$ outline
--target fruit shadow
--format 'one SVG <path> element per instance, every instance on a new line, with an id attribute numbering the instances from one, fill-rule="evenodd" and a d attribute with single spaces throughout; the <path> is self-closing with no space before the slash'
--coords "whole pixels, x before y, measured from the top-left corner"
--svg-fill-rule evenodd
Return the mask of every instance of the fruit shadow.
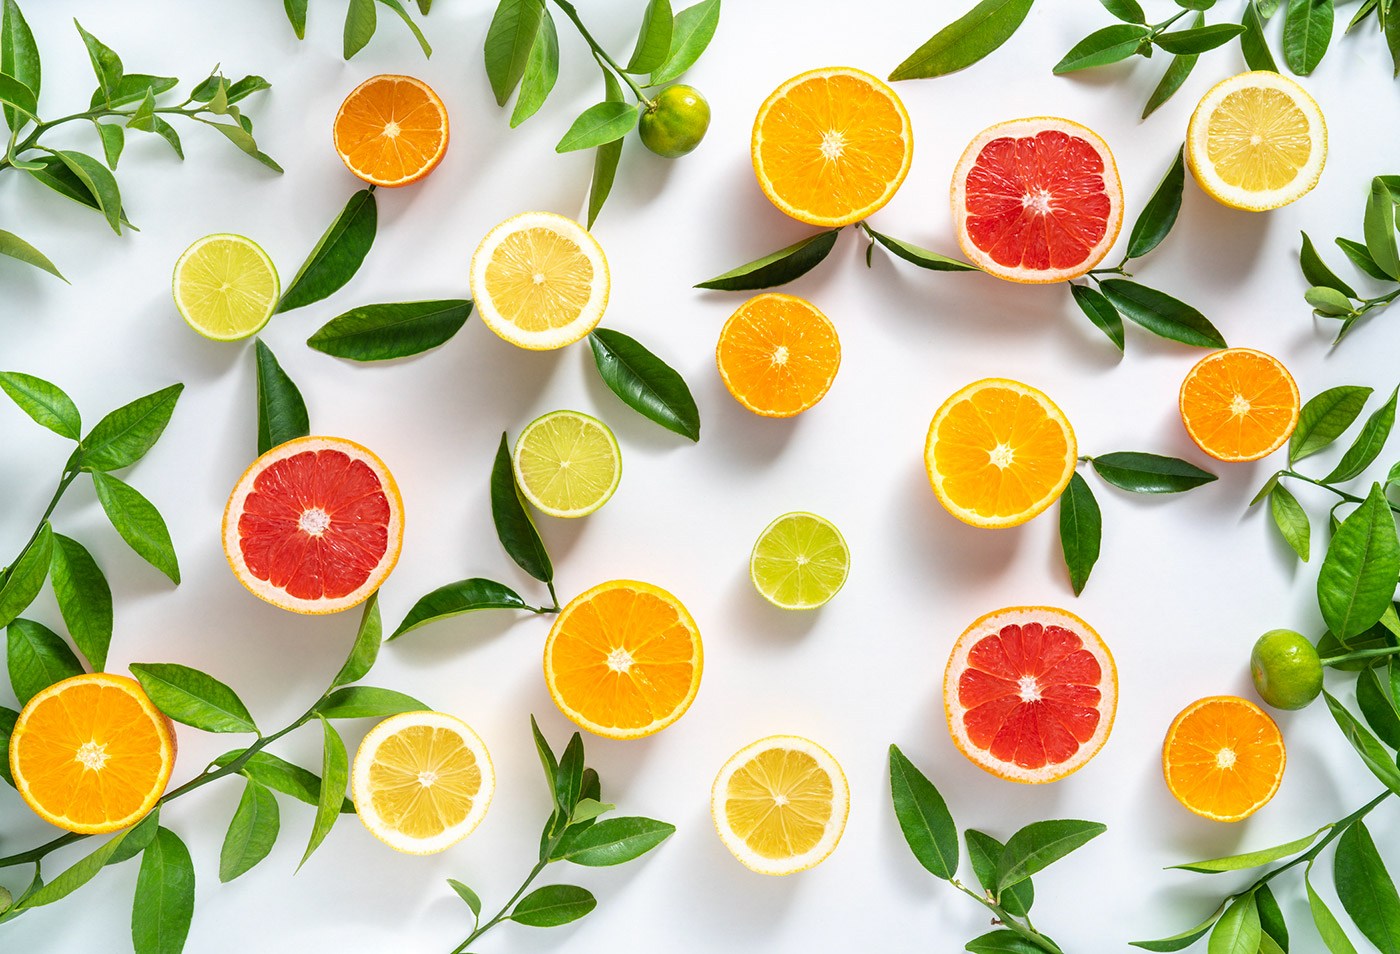
<path id="1" fill-rule="evenodd" d="M 1167 241 L 1172 242 L 1175 248 L 1163 247 L 1174 254 L 1186 253 L 1190 260 L 1185 272 L 1194 276 L 1192 286 L 1199 288 L 1231 287 L 1252 271 L 1267 242 L 1268 232 L 1280 221 L 1268 215 L 1232 209 L 1212 199 L 1197 184 L 1188 172 L 1179 219 Z M 1229 322 L 1208 314 L 1214 324 L 1228 335 Z M 1177 296 L 1201 307 L 1184 294 Z M 1144 276 L 1146 282 L 1152 285 L 1152 278 Z"/>
<path id="2" fill-rule="evenodd" d="M 809 634 L 819 620 L 822 611 L 820 607 L 808 610 L 788 610 L 771 604 L 755 588 L 745 563 L 734 576 L 730 588 L 732 610 L 730 628 L 757 641 L 783 646 L 792 645 Z"/>
<path id="3" fill-rule="evenodd" d="M 745 939 L 751 949 L 758 948 L 752 941 L 766 937 L 776 937 L 786 926 L 786 914 L 795 904 L 803 873 L 790 876 L 771 876 L 744 868 L 717 835 L 698 839 L 696 865 L 702 870 L 724 875 L 696 878 L 691 885 L 697 909 L 724 913 L 725 926 L 730 937 Z M 690 830 L 713 832 L 715 823 L 708 807 L 697 807 L 688 826 Z"/>
<path id="4" fill-rule="evenodd" d="M 946 581 L 955 591 L 960 583 L 970 585 L 999 577 L 1010 565 L 1020 544 L 1021 535 L 1014 530 L 993 530 L 971 526 L 953 517 L 937 500 L 921 459 L 907 468 L 904 492 L 893 498 L 889 518 L 892 525 L 891 538 L 899 541 L 900 550 L 912 557 L 927 579 Z"/>
<path id="5" fill-rule="evenodd" d="M 710 418 L 711 434 L 722 434 L 720 445 L 729 463 L 750 471 L 760 471 L 768 468 L 790 442 L 802 423 L 803 413 L 791 418 L 767 418 L 749 411 L 731 395 L 717 372 L 706 377 L 703 387 L 704 406 L 713 409 Z"/>

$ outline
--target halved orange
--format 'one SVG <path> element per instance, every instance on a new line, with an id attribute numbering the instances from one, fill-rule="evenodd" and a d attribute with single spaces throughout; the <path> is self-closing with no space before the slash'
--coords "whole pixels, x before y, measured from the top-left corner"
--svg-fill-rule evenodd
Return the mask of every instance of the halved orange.
<path id="1" fill-rule="evenodd" d="M 1045 511 L 1067 486 L 1076 466 L 1077 448 L 1074 432 L 1064 414 L 1042 391 L 1010 379 L 989 378 L 972 383 L 949 397 L 935 414 L 928 432 L 925 449 L 926 470 L 938 499 L 953 516 L 977 527 L 1000 528 L 1018 525 Z"/>
<path id="2" fill-rule="evenodd" d="M 432 171 L 444 156 L 449 140 L 448 116 L 443 102 L 427 84 L 408 76 L 386 74 L 372 77 L 354 89 L 341 105 L 333 123 L 333 138 L 336 151 L 352 173 L 366 182 L 382 187 L 399 187 L 419 180 Z"/>
<path id="3" fill-rule="evenodd" d="M 1192 812 L 1219 821 L 1239 821 L 1255 812 L 1272 798 L 1279 787 L 1286 763 L 1285 747 L 1278 726 L 1260 707 L 1242 697 L 1218 696 L 1200 699 L 1185 708 L 1170 725 L 1163 745 L 1163 767 L 1166 783 L 1173 796 Z"/>
<path id="4" fill-rule="evenodd" d="M 840 364 L 840 346 L 834 325 L 810 302 L 788 294 L 765 293 L 746 301 L 723 325 L 716 350 L 716 363 L 727 390 L 748 410 L 766 417 L 790 417 L 810 408 L 823 398 L 830 388 Z"/>
<path id="5" fill-rule="evenodd" d="M 255 595 L 284 609 L 311 614 L 336 612 L 360 604 L 376 590 L 393 569 L 402 547 L 403 503 L 395 481 L 384 463 L 365 447 L 343 438 L 310 436 L 286 442 L 263 454 L 245 471 L 232 492 L 223 517 L 223 543 L 226 556 L 238 580 Z"/>
<path id="6" fill-rule="evenodd" d="M 894 90 L 875 77 L 855 68 L 816 69 L 796 76 L 779 86 L 760 107 L 752 132 L 751 157 L 759 185 L 770 200 L 784 213 L 809 224 L 837 227 L 856 222 L 877 211 L 890 200 L 907 175 L 912 157 L 912 134 L 909 116 Z"/>
<path id="7" fill-rule="evenodd" d="M 698 691 L 703 662 L 700 634 L 692 617 L 676 597 L 653 584 L 617 579 L 594 587 L 566 604 L 553 625 L 544 648 L 544 671 L 549 694 L 567 717 L 590 732 L 613 739 L 633 739 L 651 735 L 674 723 L 686 711 Z"/>
<path id="8" fill-rule="evenodd" d="M 1249 461 L 1261 459 L 1281 447 L 1290 438 L 1299 418 L 1300 400 L 1297 384 L 1284 366 L 1269 354 L 1245 348 L 1231 348 L 1210 353 L 1193 367 L 1184 380 L 1179 393 L 1179 408 L 1189 436 L 1205 453 L 1224 461 Z"/>
<path id="9" fill-rule="evenodd" d="M 1123 215 L 1122 189 L 1113 157 L 1105 140 L 1086 127 L 1071 121 L 1048 116 L 1000 122 L 978 134 L 965 150 L 955 170 L 951 190 L 952 208 L 960 245 L 970 261 L 1000 278 L 1026 283 L 1060 282 L 1083 275 L 1104 259 L 1120 231 Z"/>
<path id="10" fill-rule="evenodd" d="M 1109 650 L 1089 624 L 1066 610 L 1042 606 L 1009 607 L 984 615 L 967 628 L 954 645 L 945 672 L 943 693 L 946 719 L 954 743 L 967 758 L 990 773 L 1011 781 L 1034 783 L 1054 781 L 1075 772 L 1097 754 L 1110 733 L 1116 710 L 1117 670 Z"/>
<path id="11" fill-rule="evenodd" d="M 134 825 L 154 807 L 164 792 L 174 765 L 176 745 L 172 723 L 155 706 L 135 680 L 117 675 L 94 673 L 69 677 L 39 692 L 23 708 L 10 738 L 9 762 L 15 785 L 24 801 L 45 820 L 68 831 L 90 834 L 113 832 Z"/>

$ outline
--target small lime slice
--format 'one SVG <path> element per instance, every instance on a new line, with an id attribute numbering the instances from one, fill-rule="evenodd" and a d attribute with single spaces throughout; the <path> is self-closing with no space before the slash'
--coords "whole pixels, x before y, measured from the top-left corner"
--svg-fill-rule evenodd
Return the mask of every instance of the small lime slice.
<path id="1" fill-rule="evenodd" d="M 518 438 L 513 453 L 514 472 L 524 496 L 541 511 L 552 516 L 570 518 L 583 516 L 598 510 L 612 496 L 620 480 L 621 460 L 619 447 L 611 430 L 599 420 L 576 411 L 560 410 L 544 415 L 527 425 Z"/>
<path id="2" fill-rule="evenodd" d="M 793 512 L 778 517 L 762 532 L 753 549 L 750 564 L 751 579 L 759 593 L 775 605 L 788 609 L 812 609 L 829 601 L 843 586 L 849 570 L 849 550 L 839 530 L 824 518 L 805 512 Z"/>
<path id="3" fill-rule="evenodd" d="M 280 294 L 279 279 L 273 262 L 256 243 L 240 235 L 221 233 L 203 237 L 190 246 L 176 263 L 173 280 L 173 292 L 177 309 L 188 324 L 206 338 L 223 341 L 238 340 L 255 334 L 265 326 L 275 310 Z"/>

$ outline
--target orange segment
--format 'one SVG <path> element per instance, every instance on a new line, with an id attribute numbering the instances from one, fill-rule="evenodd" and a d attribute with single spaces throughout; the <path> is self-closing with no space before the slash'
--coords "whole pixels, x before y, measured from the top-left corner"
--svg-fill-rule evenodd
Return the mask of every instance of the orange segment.
<path id="1" fill-rule="evenodd" d="M 78 675 L 61 681 L 36 694 L 22 710 L 10 738 L 9 761 L 15 785 L 25 802 L 46 821 L 70 831 L 91 834 L 117 831 L 136 823 L 154 807 L 166 789 L 175 760 L 175 739 L 170 721 L 154 706 L 137 682 L 127 677 L 98 673 Z"/>
<path id="2" fill-rule="evenodd" d="M 378 75 L 367 80 L 350 93 L 339 109 L 333 125 L 334 146 L 351 173 L 377 186 L 398 187 L 417 181 L 433 170 L 445 153 L 449 141 L 448 119 L 445 106 L 431 88 L 419 80 L 402 75 Z"/>
<path id="3" fill-rule="evenodd" d="M 544 670 L 549 693 L 565 715 L 585 729 L 608 738 L 629 739 L 652 735 L 679 719 L 697 694 L 702 668 L 702 648 L 698 629 L 683 605 L 669 592 L 647 583 L 619 580 L 598 585 L 573 600 L 562 610 L 549 635 L 544 652 Z"/>
<path id="4" fill-rule="evenodd" d="M 910 118 L 894 91 L 872 75 L 852 68 L 829 68 L 806 72 L 782 84 L 760 107 L 752 133 L 751 150 L 753 165 L 761 189 L 780 210 L 801 221 L 822 226 L 841 226 L 861 220 L 886 204 L 904 180 L 913 157 Z"/>
<path id="5" fill-rule="evenodd" d="M 834 325 L 808 301 L 789 295 L 768 292 L 747 301 L 731 316 L 722 329 L 716 351 L 717 365 L 726 387 L 737 400 L 753 413 L 769 417 L 791 417 L 815 405 L 829 390 L 840 364 L 840 346 Z"/>
<path id="6" fill-rule="evenodd" d="M 1060 409 L 1042 392 L 1013 380 L 992 378 L 974 382 L 951 396 L 934 415 L 925 443 L 925 465 L 938 500 L 957 518 L 975 526 L 998 528 L 1019 525 L 1044 511 L 1067 486 L 1076 465 L 1077 447 L 1073 431 Z"/>
<path id="7" fill-rule="evenodd" d="M 1233 348 L 1215 352 L 1200 360 L 1186 376 L 1180 389 L 1179 402 L 1182 419 L 1191 438 L 1207 454 L 1224 461 L 1250 461 L 1266 457 L 1289 439 L 1298 421 L 1300 406 L 1299 392 L 1291 375 L 1277 359 L 1258 351 L 1244 348 Z"/>
<path id="8" fill-rule="evenodd" d="M 1167 732 L 1163 749 L 1163 766 L 1166 783 L 1173 796 L 1192 812 L 1219 821 L 1238 821 L 1252 814 L 1271 799 L 1279 787 L 1286 762 L 1285 748 L 1277 724 L 1259 707 L 1246 699 L 1228 696 L 1202 698 L 1188 706 L 1176 717 Z"/>

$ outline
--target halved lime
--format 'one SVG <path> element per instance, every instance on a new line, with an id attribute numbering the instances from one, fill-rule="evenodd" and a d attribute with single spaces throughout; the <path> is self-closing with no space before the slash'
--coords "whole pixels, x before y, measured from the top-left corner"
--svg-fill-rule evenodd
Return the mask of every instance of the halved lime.
<path id="1" fill-rule="evenodd" d="M 514 448 L 513 465 L 516 478 L 525 497 L 543 512 L 552 516 L 570 518 L 584 516 L 597 510 L 611 497 L 620 480 L 621 468 L 620 450 L 612 431 L 599 420 L 576 411 L 561 410 L 546 414 L 527 425 L 518 438 Z"/>
<path id="2" fill-rule="evenodd" d="M 255 334 L 265 326 L 276 308 L 280 293 L 280 283 L 274 264 L 264 251 L 250 239 L 236 234 L 221 233 L 203 237 L 190 246 L 176 262 L 173 280 L 173 293 L 177 308 L 188 325 L 207 338 L 223 341 L 238 340 Z"/>
<path id="3" fill-rule="evenodd" d="M 788 609 L 811 609 L 826 603 L 842 588 L 849 570 L 849 549 L 838 529 L 822 517 L 806 512 L 793 512 L 778 517 L 762 532 L 753 549 L 750 564 L 751 579 L 759 593 L 777 606 Z"/>

